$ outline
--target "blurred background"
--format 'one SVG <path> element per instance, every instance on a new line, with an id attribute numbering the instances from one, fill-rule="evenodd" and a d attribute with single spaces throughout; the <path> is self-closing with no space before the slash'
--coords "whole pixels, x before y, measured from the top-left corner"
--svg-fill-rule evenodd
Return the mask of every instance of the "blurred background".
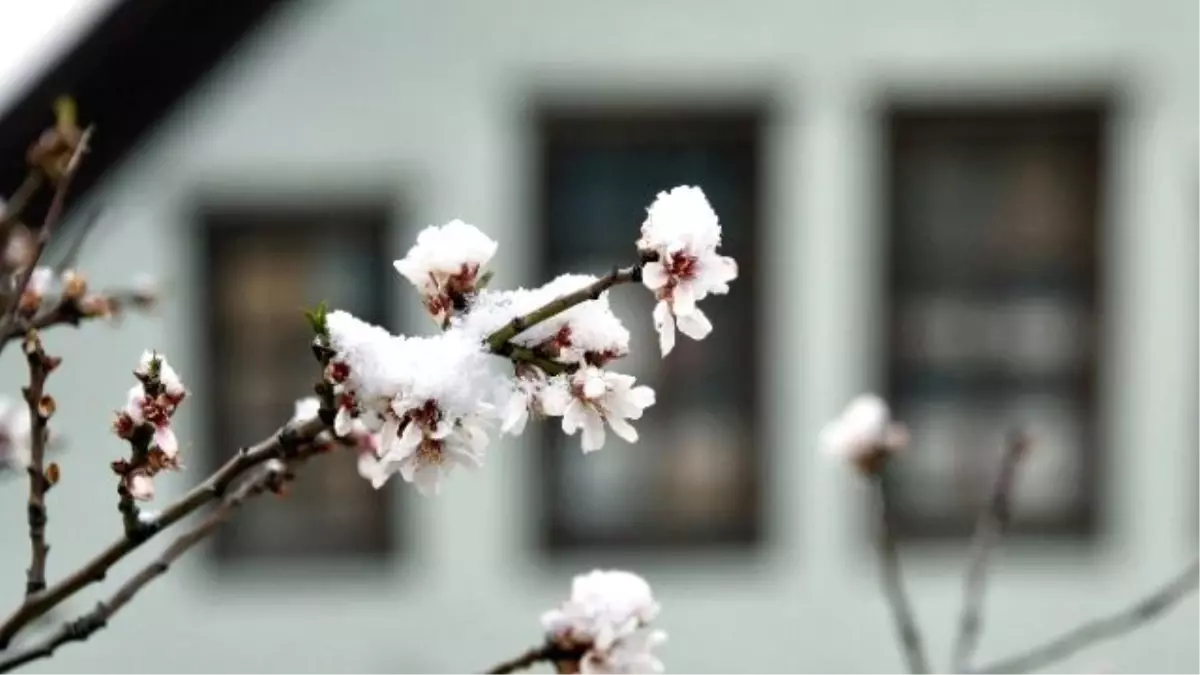
<path id="1" fill-rule="evenodd" d="M 356 475 L 351 457 L 311 462 L 290 498 L 253 504 L 216 538 L 148 589 L 102 633 L 28 669 L 35 672 L 459 672 L 482 669 L 539 641 L 538 613 L 565 598 L 572 575 L 603 565 L 638 570 L 655 586 L 671 640 L 662 653 L 671 672 L 895 672 L 903 666 L 877 582 L 868 486 L 816 452 L 819 428 L 861 390 L 883 393 L 913 430 L 914 450 L 899 469 L 897 503 L 909 587 L 933 658 L 944 666 L 954 633 L 968 534 L 996 470 L 1005 431 L 1020 424 L 1036 439 L 1018 486 L 1015 529 L 996 559 L 980 657 L 989 661 L 1133 601 L 1194 560 L 1200 540 L 1198 437 L 1198 4 L 1191 0 L 633 2 L 343 0 L 265 1 L 1 0 L 8 51 L 0 94 L 0 191 L 21 183 L 24 149 L 50 121 L 53 98 L 70 92 L 97 131 L 59 241 L 89 235 L 78 261 L 96 287 L 118 287 L 147 272 L 165 283 L 166 307 L 115 326 L 54 330 L 45 344 L 67 360 L 53 378 L 64 481 L 49 497 L 50 577 L 69 571 L 120 533 L 110 462 L 125 449 L 107 430 L 143 347 L 165 351 L 195 393 L 177 417 L 187 471 L 159 482 L 164 505 L 237 449 L 273 431 L 316 377 L 300 309 L 323 299 L 404 333 L 435 330 L 393 268 L 421 227 L 463 217 L 500 241 L 494 285 L 535 285 L 562 271 L 601 272 L 630 257 L 644 211 L 660 189 L 699 184 L 712 200 L 743 274 L 729 295 L 706 301 L 716 332 L 658 359 L 647 294 L 623 288 L 612 299 L 637 341 L 621 368 L 659 390 L 634 447 L 615 440 L 590 457 L 549 425 L 494 444 L 484 471 L 454 474 L 440 497 L 423 499 L 397 479 L 376 493 Z M 1058 672 L 1198 672 L 1198 605 L 1194 596 L 1149 628 L 1066 661 Z M 0 476 L 0 603 L 18 603 L 28 554 L 23 481 Z M 18 396 L 25 365 L 12 348 L 0 364 L 6 395 Z M 166 543 L 153 542 L 109 576 L 121 579 Z M 63 619 L 93 607 L 96 588 L 64 605 Z"/>

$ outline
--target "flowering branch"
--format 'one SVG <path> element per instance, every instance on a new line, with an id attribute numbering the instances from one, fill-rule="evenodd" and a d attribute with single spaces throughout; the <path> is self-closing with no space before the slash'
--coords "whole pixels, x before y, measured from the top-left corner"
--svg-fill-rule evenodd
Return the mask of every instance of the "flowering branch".
<path id="1" fill-rule="evenodd" d="M 530 668 L 540 662 L 550 662 L 555 663 L 557 672 L 570 672 L 557 664 L 577 663 L 583 655 L 582 651 L 568 651 L 552 644 L 546 644 L 541 646 L 532 648 L 512 659 L 499 663 L 485 672 L 491 675 L 512 673 Z"/>
<path id="2" fill-rule="evenodd" d="M 320 450 L 310 442 L 326 428 L 326 424 L 318 417 L 300 422 L 287 424 L 275 434 L 253 446 L 243 448 L 207 479 L 153 518 L 144 519 L 141 527 L 115 541 L 94 558 L 61 581 L 30 597 L 0 625 L 0 650 L 7 648 L 14 636 L 24 627 L 86 586 L 103 580 L 111 567 L 155 535 L 208 503 L 224 496 L 232 484 L 249 470 L 271 459 L 303 458 Z"/>
<path id="3" fill-rule="evenodd" d="M 905 589 L 893 524 L 893 511 L 884 473 L 880 471 L 875 474 L 879 507 L 880 529 L 877 544 L 879 549 L 880 565 L 884 593 L 889 605 L 910 672 L 915 673 L 927 673 L 931 671 L 917 624 Z"/>
<path id="4" fill-rule="evenodd" d="M 128 603 L 148 584 L 168 571 L 173 563 L 223 525 L 246 500 L 269 490 L 277 493 L 285 482 L 291 478 L 283 461 L 274 460 L 267 463 L 255 476 L 244 481 L 224 499 L 221 505 L 208 517 L 175 539 L 160 556 L 132 577 L 107 599 L 101 602 L 91 611 L 63 625 L 60 629 L 29 647 L 0 660 L 0 672 L 8 672 L 24 664 L 51 656 L 58 647 L 69 642 L 86 640 L 95 632 L 105 627 L 112 616 Z"/>
<path id="5" fill-rule="evenodd" d="M 1022 654 L 1004 659 L 974 672 L 984 673 L 1023 673 L 1047 667 L 1066 658 L 1091 645 L 1114 638 L 1138 628 L 1160 616 L 1182 599 L 1195 591 L 1200 580 L 1200 559 L 1193 562 L 1171 581 L 1150 595 L 1124 611 L 1086 623 Z"/>
<path id="6" fill-rule="evenodd" d="M 964 580 L 964 600 L 958 624 L 958 632 L 952 654 L 952 672 L 967 672 L 973 655 L 978 645 L 982 621 L 981 616 L 986 591 L 988 563 L 992 552 L 1009 524 L 1011 518 L 1010 507 L 1011 496 L 1020 462 L 1027 453 L 1030 441 L 1023 433 L 1014 432 L 1009 439 L 991 497 L 979 516 L 972 546 L 972 552 Z"/>
<path id="7" fill-rule="evenodd" d="M 36 332 L 32 331 L 26 336 L 24 347 L 30 374 L 30 385 L 22 390 L 28 406 L 31 425 L 31 461 L 27 469 L 29 480 L 28 519 L 31 548 L 31 561 L 27 572 L 26 597 L 44 590 L 46 561 L 49 548 L 45 540 L 45 529 L 47 521 L 45 494 L 56 476 L 56 470 L 48 476 L 44 466 L 48 421 L 55 411 L 55 404 L 53 398 L 45 394 L 44 388 L 47 376 L 59 363 L 60 359 L 47 355 Z"/>
<path id="8" fill-rule="evenodd" d="M 641 281 L 642 262 L 625 268 L 615 267 L 609 274 L 574 292 L 563 295 L 529 313 L 515 317 L 503 327 L 489 335 L 486 341 L 490 349 L 496 353 L 502 353 L 511 340 L 519 334 L 584 302 L 599 299 L 602 294 L 613 286 L 624 283 Z"/>

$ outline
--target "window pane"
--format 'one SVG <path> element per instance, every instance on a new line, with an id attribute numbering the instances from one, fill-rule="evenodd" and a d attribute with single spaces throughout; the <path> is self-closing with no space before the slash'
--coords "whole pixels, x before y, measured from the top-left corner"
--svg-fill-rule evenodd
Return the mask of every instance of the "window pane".
<path id="1" fill-rule="evenodd" d="M 906 536 L 958 536 L 970 531 L 978 508 L 990 490 L 1007 431 L 1018 424 L 1034 436 L 1035 449 L 1023 468 L 1015 498 L 1015 532 L 1086 535 L 1094 524 L 1098 450 L 1094 432 L 1098 331 L 1098 221 L 1104 110 L 1100 104 L 1002 110 L 941 108 L 892 110 L 887 120 L 891 155 L 889 202 L 890 267 L 887 290 L 891 329 L 887 390 L 899 416 L 911 422 L 916 439 L 911 461 L 896 464 L 898 525 Z"/>
<path id="2" fill-rule="evenodd" d="M 202 218 L 204 285 L 212 297 L 202 303 L 201 324 L 209 327 L 208 402 L 211 447 L 207 462 L 214 470 L 240 446 L 264 438 L 292 416 L 295 399 L 309 395 L 320 374 L 310 350 L 311 332 L 301 312 L 323 300 L 383 326 L 388 324 L 385 290 L 388 212 L 378 208 L 354 208 L 331 212 L 261 208 L 247 209 L 212 209 Z M 383 556 L 391 551 L 390 490 L 370 491 L 358 477 L 352 452 L 321 458 L 321 465 L 302 468 L 303 478 L 290 485 L 286 499 L 264 500 L 218 532 L 213 550 L 221 564 L 255 558 L 288 559 Z"/>
<path id="3" fill-rule="evenodd" d="M 670 359 L 661 360 L 651 318 L 653 296 L 635 289 L 618 289 L 610 294 L 614 309 L 635 336 L 637 349 L 613 368 L 633 375 L 659 392 L 657 402 L 638 424 L 640 442 L 630 445 L 610 434 L 604 451 L 583 456 L 577 437 L 566 437 L 557 429 L 543 429 L 543 537 L 551 549 L 587 546 L 678 547 L 701 545 L 744 545 L 756 541 L 760 531 L 760 466 L 757 353 L 758 316 L 755 278 L 759 206 L 758 163 L 760 120 L 754 112 L 719 114 L 547 114 L 541 119 L 542 167 L 540 218 L 543 269 L 548 275 L 584 271 L 602 275 L 615 263 L 633 261 L 639 228 L 657 192 L 682 184 L 702 186 L 720 217 L 724 230 L 723 252 L 736 258 L 743 273 L 728 296 L 706 299 L 703 308 L 718 329 L 700 343 L 681 336 Z"/>

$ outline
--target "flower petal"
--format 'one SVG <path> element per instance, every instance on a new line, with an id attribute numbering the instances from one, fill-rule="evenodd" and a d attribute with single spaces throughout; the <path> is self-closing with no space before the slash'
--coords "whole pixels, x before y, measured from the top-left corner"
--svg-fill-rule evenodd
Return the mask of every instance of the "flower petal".
<path id="1" fill-rule="evenodd" d="M 619 417 L 612 416 L 608 418 L 609 426 L 619 437 L 630 443 L 638 442 L 638 431 L 627 421 Z"/>
<path id="2" fill-rule="evenodd" d="M 592 410 L 588 410 L 583 419 L 582 448 L 583 452 L 587 453 L 601 449 L 605 442 L 605 437 L 604 424 L 599 414 Z"/>
<path id="3" fill-rule="evenodd" d="M 655 328 L 658 333 L 661 354 L 664 358 L 673 350 L 675 343 L 675 323 L 669 303 L 664 300 L 660 300 L 655 307 L 653 314 Z"/>
<path id="4" fill-rule="evenodd" d="M 691 313 L 679 315 L 677 318 L 677 326 L 680 332 L 695 340 L 701 340 L 712 332 L 713 326 L 706 316 L 699 308 L 695 308 Z"/>
<path id="5" fill-rule="evenodd" d="M 663 263 L 656 261 L 644 264 L 642 272 L 642 280 L 644 285 L 650 290 L 655 291 L 665 286 L 669 280 L 669 276 Z"/>

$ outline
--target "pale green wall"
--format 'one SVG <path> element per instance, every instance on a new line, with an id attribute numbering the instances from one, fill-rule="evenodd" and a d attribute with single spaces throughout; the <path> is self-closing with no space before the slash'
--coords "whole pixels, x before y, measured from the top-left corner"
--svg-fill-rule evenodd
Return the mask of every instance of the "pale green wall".
<path id="1" fill-rule="evenodd" d="M 870 386 L 873 307 L 849 301 L 877 285 L 872 273 L 875 170 L 870 104 L 886 90 L 920 98 L 948 89 L 993 95 L 1119 85 L 1127 91 L 1113 133 L 1109 378 L 1104 384 L 1105 427 L 1113 448 L 1107 534 L 1093 551 L 1052 548 L 1009 550 L 995 581 L 983 654 L 994 656 L 1133 598 L 1195 556 L 1191 437 L 1196 415 L 1171 398 L 1194 374 L 1192 322 L 1196 321 L 1197 9 L 1195 2 L 890 0 L 717 2 L 611 0 L 595 3 L 342 0 L 308 3 L 265 30 L 104 186 L 108 228 L 84 256 L 99 283 L 118 283 L 133 269 L 171 278 L 179 291 L 162 319 L 133 319 L 117 330 L 58 331 L 46 343 L 70 360 L 52 382 L 62 410 L 56 421 L 72 435 L 63 486 L 50 495 L 51 575 L 60 573 L 114 536 L 118 527 L 107 463 L 121 448 L 107 433 L 110 410 L 120 405 L 131 365 L 145 345 L 165 349 L 185 376 L 200 368 L 189 306 L 188 208 L 200 187 L 255 193 L 316 177 L 348 190 L 383 185 L 418 225 L 460 217 L 485 226 L 502 241 L 498 282 L 520 282 L 529 238 L 521 109 L 531 90 L 601 99 L 610 91 L 711 100 L 770 92 L 780 105 L 769 140 L 772 290 L 769 457 L 771 545 L 757 558 L 623 559 L 657 584 L 671 641 L 663 653 L 672 671 L 886 671 L 901 668 L 862 532 L 856 481 L 812 453 L 817 428 L 853 393 Z M 38 671 L 443 671 L 479 669 L 534 642 L 538 612 L 564 594 L 570 573 L 591 567 L 588 559 L 552 567 L 525 548 L 532 525 L 518 495 L 529 489 L 531 452 L 512 443 L 495 451 L 485 471 L 457 476 L 437 500 L 409 500 L 413 556 L 386 576 L 346 569 L 253 573 L 219 586 L 192 559 L 171 572 L 87 645 L 70 645 Z M 1194 597 L 1168 618 L 1138 635 L 1078 657 L 1065 670 L 1197 672 L 1197 603 Z M 944 660 L 958 603 L 960 550 L 918 548 L 908 552 L 913 591 L 935 655 Z M 1 489 L 0 602 L 16 602 L 27 553 L 21 489 Z M 180 415 L 181 435 L 198 446 L 201 399 Z M 20 377 L 17 350 L 8 350 L 2 368 L 6 383 Z M 164 486 L 178 492 L 194 476 L 185 475 Z M 96 595 L 70 605 L 86 610 Z"/>

